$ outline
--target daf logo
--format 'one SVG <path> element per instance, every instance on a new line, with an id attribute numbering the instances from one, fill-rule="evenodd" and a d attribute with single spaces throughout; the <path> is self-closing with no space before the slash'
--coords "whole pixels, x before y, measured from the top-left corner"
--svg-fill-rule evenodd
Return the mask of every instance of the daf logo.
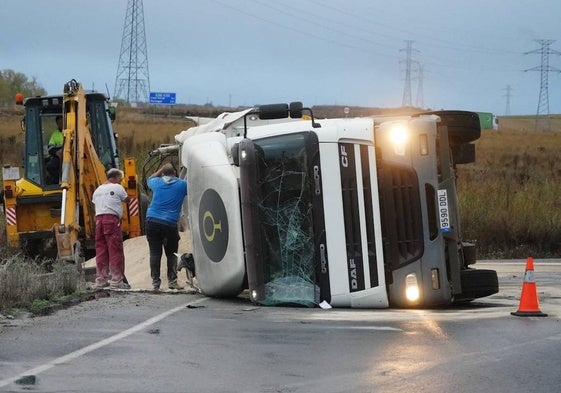
<path id="1" fill-rule="evenodd" d="M 349 272 L 351 288 L 353 289 L 357 289 L 358 287 L 357 272 L 356 264 L 354 258 L 350 258 L 352 259 L 349 259 Z"/>
<path id="2" fill-rule="evenodd" d="M 213 189 L 206 189 L 202 195 L 199 206 L 198 221 L 199 225 L 200 241 L 208 258 L 214 262 L 221 262 L 225 255 L 228 247 L 229 236 L 227 212 L 224 204 L 218 192 Z"/>

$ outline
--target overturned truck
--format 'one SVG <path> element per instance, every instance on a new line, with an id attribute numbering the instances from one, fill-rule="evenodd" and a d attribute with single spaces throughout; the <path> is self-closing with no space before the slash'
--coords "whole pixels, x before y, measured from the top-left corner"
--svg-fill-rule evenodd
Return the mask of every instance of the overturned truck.
<path id="1" fill-rule="evenodd" d="M 497 274 L 494 270 L 475 269 L 470 266 L 476 262 L 474 245 L 463 241 L 460 226 L 455 176 L 456 165 L 475 161 L 474 141 L 480 137 L 478 114 L 462 111 L 444 111 L 397 117 L 314 119 L 312 111 L 297 103 L 275 104 L 222 115 L 206 124 L 184 131 L 176 136 L 183 176 L 189 181 L 188 214 L 193 244 L 194 268 L 202 294 L 218 297 L 236 296 L 248 288 L 251 301 L 262 305 L 295 304 L 311 306 L 326 302 L 335 307 L 369 308 L 400 307 L 434 307 L 481 298 L 498 292 Z"/>

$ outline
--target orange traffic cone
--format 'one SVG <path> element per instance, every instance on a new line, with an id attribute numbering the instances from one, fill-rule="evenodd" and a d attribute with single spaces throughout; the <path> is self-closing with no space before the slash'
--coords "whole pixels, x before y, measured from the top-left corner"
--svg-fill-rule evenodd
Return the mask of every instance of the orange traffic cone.
<path id="1" fill-rule="evenodd" d="M 522 288 L 520 302 L 518 311 L 510 313 L 513 315 L 518 316 L 531 316 L 546 317 L 547 314 L 540 312 L 537 294 L 537 289 L 534 276 L 533 257 L 528 257 L 527 259 L 524 280 Z"/>

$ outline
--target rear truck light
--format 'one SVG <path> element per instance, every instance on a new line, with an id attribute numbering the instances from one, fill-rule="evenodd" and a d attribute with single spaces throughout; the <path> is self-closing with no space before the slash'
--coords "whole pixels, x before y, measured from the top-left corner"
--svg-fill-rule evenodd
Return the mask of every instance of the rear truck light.
<path id="1" fill-rule="evenodd" d="M 395 154 L 399 156 L 404 156 L 406 152 L 406 147 L 409 141 L 409 130 L 405 125 L 401 124 L 395 124 L 390 131 L 390 141 L 393 146 Z"/>
<path id="2" fill-rule="evenodd" d="M 128 179 L 128 188 L 131 189 L 135 189 L 136 187 L 136 178 L 133 176 L 129 176 Z"/>

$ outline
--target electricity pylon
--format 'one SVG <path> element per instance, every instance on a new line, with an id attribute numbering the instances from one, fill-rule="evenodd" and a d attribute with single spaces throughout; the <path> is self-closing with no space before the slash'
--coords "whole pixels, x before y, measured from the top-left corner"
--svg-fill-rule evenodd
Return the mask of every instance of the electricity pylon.
<path id="1" fill-rule="evenodd" d="M 420 62 L 416 62 L 417 68 L 417 74 L 416 78 L 418 83 L 417 86 L 416 107 L 419 108 L 423 108 L 424 106 L 423 88 L 424 70 L 424 66 Z"/>
<path id="2" fill-rule="evenodd" d="M 412 58 L 412 53 L 413 51 L 412 46 L 413 40 L 405 40 L 406 48 L 399 51 L 406 51 L 406 56 L 405 60 L 399 62 L 401 63 L 405 62 L 405 82 L 403 95 L 402 106 L 405 107 L 412 107 L 411 80 L 411 74 L 413 61 Z"/>
<path id="3" fill-rule="evenodd" d="M 505 89 L 502 89 L 506 91 L 506 92 L 504 96 L 506 97 L 506 104 L 505 115 L 510 115 L 510 104 L 512 89 L 511 85 L 507 85 Z"/>
<path id="4" fill-rule="evenodd" d="M 122 99 L 129 103 L 132 102 L 147 102 L 150 90 L 150 86 L 147 49 L 142 0 L 129 0 L 128 2 L 122 38 L 120 54 L 115 85 L 114 97 Z"/>
<path id="5" fill-rule="evenodd" d="M 561 70 L 549 66 L 549 54 L 554 54 L 561 55 L 561 52 L 552 50 L 550 49 L 550 45 L 556 41 L 552 40 L 539 39 L 541 40 L 534 40 L 541 44 L 541 48 L 533 51 L 526 52 L 525 54 L 535 54 L 539 53 L 541 56 L 541 65 L 528 69 L 524 70 L 525 72 L 530 71 L 540 71 L 541 75 L 540 90 L 535 125 L 535 131 L 541 130 L 546 131 L 550 131 L 551 127 L 549 115 L 548 76 L 549 72 L 561 72 Z"/>

